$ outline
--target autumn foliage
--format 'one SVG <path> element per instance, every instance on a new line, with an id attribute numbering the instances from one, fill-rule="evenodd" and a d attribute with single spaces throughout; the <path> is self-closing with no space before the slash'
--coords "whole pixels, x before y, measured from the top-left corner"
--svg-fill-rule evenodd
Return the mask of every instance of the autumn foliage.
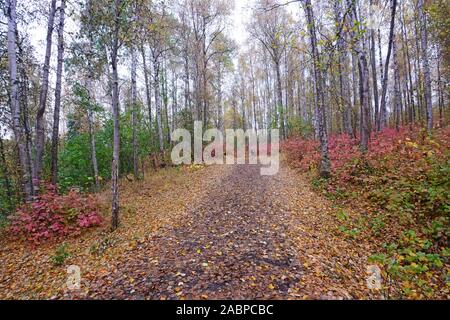
<path id="1" fill-rule="evenodd" d="M 448 167 L 447 163 L 450 132 L 448 128 L 436 131 L 433 136 L 428 136 L 425 131 L 415 128 L 402 127 L 398 130 L 387 128 L 379 133 L 374 133 L 370 142 L 369 150 L 365 155 L 360 152 L 358 138 L 352 138 L 345 134 L 339 135 L 330 135 L 329 140 L 329 154 L 332 165 L 332 177 L 326 185 L 327 191 L 345 197 L 351 192 L 357 191 L 357 195 L 388 209 L 396 210 L 400 209 L 406 212 L 421 214 L 437 215 L 445 213 L 448 209 L 446 205 L 448 197 Z M 289 162 L 294 166 L 303 170 L 316 170 L 320 155 L 317 142 L 297 137 L 289 139 L 282 146 L 287 155 Z"/>
<path id="2" fill-rule="evenodd" d="M 359 148 L 359 139 L 350 137 L 346 134 L 337 134 L 329 136 L 329 154 L 331 162 L 333 176 L 328 184 L 329 188 L 336 188 L 347 189 L 352 185 L 359 185 L 365 187 L 383 184 L 389 181 L 394 182 L 405 179 L 423 181 L 432 178 L 433 169 L 446 169 L 437 167 L 443 163 L 447 157 L 448 143 L 450 136 L 450 130 L 446 129 L 436 132 L 434 136 L 430 137 L 424 131 L 417 128 L 411 130 L 407 127 L 403 127 L 398 130 L 387 128 L 379 133 L 374 133 L 370 142 L 369 150 L 366 154 L 362 154 Z M 282 144 L 282 149 L 286 152 L 288 161 L 295 167 L 305 170 L 316 170 L 320 157 L 318 141 L 295 137 L 289 139 Z"/>
<path id="3" fill-rule="evenodd" d="M 53 186 L 49 185 L 45 187 L 45 192 L 41 193 L 34 202 L 22 205 L 13 216 L 10 228 L 11 232 L 16 236 L 22 237 L 36 245 L 46 240 L 54 238 L 59 238 L 70 235 L 78 235 L 84 229 L 100 225 L 102 220 L 98 204 L 92 196 L 85 196 L 76 190 L 72 190 L 66 194 L 62 195 L 58 194 Z"/>
<path id="4" fill-rule="evenodd" d="M 368 152 L 363 154 L 359 148 L 358 140 L 345 135 L 333 135 L 329 137 L 329 153 L 332 166 L 332 177 L 328 180 L 319 179 L 316 170 L 320 157 L 318 142 L 300 138 L 291 138 L 282 145 L 290 165 L 307 172 L 315 189 L 334 201 L 335 205 L 341 208 L 337 214 L 339 225 L 338 230 L 346 237 L 359 241 L 369 238 L 374 249 L 368 260 L 382 267 L 382 276 L 386 280 L 383 289 L 384 295 L 405 298 L 431 298 L 438 292 L 445 292 L 448 280 L 444 275 L 443 267 L 450 254 L 448 247 L 450 212 L 449 204 L 450 188 L 448 153 L 450 138 L 450 128 L 436 129 L 430 136 L 424 129 L 404 127 L 398 130 L 387 128 L 379 133 L 373 133 Z M 361 211 L 361 216 L 350 220 L 347 208 Z"/>

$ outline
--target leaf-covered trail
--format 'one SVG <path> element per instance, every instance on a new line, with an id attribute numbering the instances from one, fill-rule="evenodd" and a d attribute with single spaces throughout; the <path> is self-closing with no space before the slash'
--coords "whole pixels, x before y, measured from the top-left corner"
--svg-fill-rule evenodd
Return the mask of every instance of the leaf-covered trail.
<path id="1" fill-rule="evenodd" d="M 203 179 L 213 179 L 202 197 L 187 206 L 188 210 L 178 225 L 164 227 L 148 236 L 145 241 L 140 241 L 132 250 L 125 253 L 103 273 L 98 274 L 90 281 L 88 290 L 79 295 L 68 295 L 74 298 L 178 299 L 188 298 L 219 299 L 267 299 L 286 298 L 290 299 L 319 298 L 371 298 L 371 293 L 366 286 L 366 265 L 367 246 L 344 238 L 337 231 L 337 221 L 335 211 L 327 201 L 310 190 L 302 177 L 287 167 L 283 167 L 276 176 L 261 176 L 258 165 L 238 165 L 233 166 L 217 166 L 212 170 L 206 170 Z"/>

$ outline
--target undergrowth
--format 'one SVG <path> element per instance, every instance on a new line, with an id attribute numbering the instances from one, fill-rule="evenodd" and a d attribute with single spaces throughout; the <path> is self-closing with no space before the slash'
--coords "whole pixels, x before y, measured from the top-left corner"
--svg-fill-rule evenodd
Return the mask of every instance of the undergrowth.
<path id="1" fill-rule="evenodd" d="M 90 195 L 85 196 L 78 191 L 72 190 L 66 194 L 61 195 L 57 193 L 55 187 L 48 184 L 42 193 L 31 203 L 26 203 L 17 209 L 16 213 L 11 218 L 10 232 L 16 237 L 25 239 L 35 245 L 54 238 L 61 238 L 71 235 L 78 235 L 85 229 L 100 225 L 102 221 L 102 218 L 98 204 L 94 197 Z"/>
<path id="2" fill-rule="evenodd" d="M 351 219 L 341 208 L 336 215 L 340 225 L 337 231 L 346 237 L 353 239 L 370 238 L 379 250 L 373 253 L 368 260 L 382 267 L 384 282 L 383 291 L 386 297 L 419 298 L 432 298 L 439 292 L 442 297 L 447 296 L 450 283 L 450 276 L 448 264 L 449 252 L 448 246 L 450 209 L 449 203 L 450 173 L 448 146 L 450 139 L 450 130 L 446 128 L 437 130 L 430 136 L 423 129 L 403 127 L 399 131 L 387 129 L 373 135 L 368 152 L 364 155 L 359 150 L 358 139 L 354 139 L 345 134 L 329 136 L 329 154 L 332 165 L 332 176 L 328 181 L 317 176 L 317 166 L 320 156 L 317 142 L 297 137 L 289 139 L 282 146 L 290 165 L 307 172 L 311 179 L 313 189 L 324 194 L 342 208 L 349 207 L 356 208 L 362 213 L 359 219 Z"/>

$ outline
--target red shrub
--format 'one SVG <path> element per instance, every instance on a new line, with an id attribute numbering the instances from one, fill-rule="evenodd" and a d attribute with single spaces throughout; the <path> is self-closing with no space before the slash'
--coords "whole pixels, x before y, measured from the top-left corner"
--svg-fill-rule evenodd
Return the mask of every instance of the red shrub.
<path id="1" fill-rule="evenodd" d="M 349 135 L 345 134 L 338 135 L 334 134 L 329 137 L 329 155 L 333 172 L 340 169 L 351 160 L 359 156 L 360 154 L 359 149 L 358 140 L 350 137 Z"/>
<path id="2" fill-rule="evenodd" d="M 67 194 L 59 196 L 53 186 L 47 186 L 46 191 L 39 195 L 33 203 L 25 204 L 19 208 L 13 217 L 10 229 L 12 233 L 17 236 L 23 236 L 34 244 L 38 244 L 47 239 L 60 237 L 72 234 L 79 234 L 83 229 L 99 225 L 103 221 L 95 199 L 91 196 L 83 196 L 77 191 L 72 190 Z"/>
<path id="3" fill-rule="evenodd" d="M 317 165 L 317 164 L 320 159 L 319 149 L 319 145 L 317 141 L 306 139 L 299 137 L 294 137 L 287 140 L 283 141 L 281 145 L 281 149 L 287 153 L 288 159 L 291 164 L 302 169 L 307 170 Z"/>
<path id="4" fill-rule="evenodd" d="M 385 128 L 380 132 L 372 133 L 368 151 L 364 158 L 371 168 L 394 173 L 395 169 L 401 168 L 404 173 L 408 166 L 416 167 L 418 160 L 428 157 L 428 152 L 444 154 L 448 144 L 450 133 L 450 129 L 435 131 L 433 139 L 427 138 L 422 129 L 415 127 L 411 130 L 405 126 L 398 130 L 391 128 Z M 359 138 L 352 138 L 345 134 L 334 134 L 329 136 L 329 154 L 335 183 L 342 186 L 349 182 L 354 182 L 355 178 L 360 173 L 367 174 L 365 168 L 359 167 L 363 164 L 360 160 L 362 155 L 359 146 Z M 312 140 L 308 140 L 298 137 L 294 137 L 283 142 L 282 147 L 286 153 L 288 161 L 293 165 L 302 169 L 307 170 L 318 165 L 320 158 L 319 142 Z"/>
<path id="5" fill-rule="evenodd" d="M 309 169 L 315 166 L 319 163 L 320 157 L 319 142 L 311 139 L 306 139 L 299 137 L 289 139 L 282 144 L 282 149 L 287 152 L 288 159 L 293 165 L 303 169 Z M 332 170 L 335 171 L 339 169 L 347 163 L 353 158 L 359 155 L 358 144 L 358 140 L 351 138 L 346 134 L 340 135 L 330 135 L 328 143 L 329 149 L 329 156 L 332 166 Z"/>

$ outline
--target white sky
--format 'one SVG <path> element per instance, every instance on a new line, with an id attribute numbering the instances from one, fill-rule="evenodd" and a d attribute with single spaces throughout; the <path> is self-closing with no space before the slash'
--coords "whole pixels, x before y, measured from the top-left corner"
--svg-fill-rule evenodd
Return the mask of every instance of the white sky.
<path id="1" fill-rule="evenodd" d="M 241 0 L 234 0 L 235 5 L 231 19 L 232 24 L 229 36 L 234 39 L 239 46 L 243 45 L 246 40 L 248 35 L 245 24 L 250 20 L 251 12 L 251 7 L 253 7 L 256 1 L 252 0 L 243 1 Z"/>

